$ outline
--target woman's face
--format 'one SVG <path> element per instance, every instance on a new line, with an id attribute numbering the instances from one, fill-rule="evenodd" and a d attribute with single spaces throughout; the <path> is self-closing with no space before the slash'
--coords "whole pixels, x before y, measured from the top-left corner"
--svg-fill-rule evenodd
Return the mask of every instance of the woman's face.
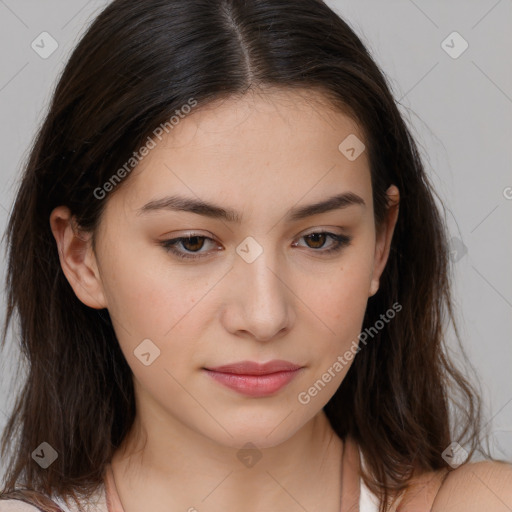
<path id="1" fill-rule="evenodd" d="M 240 447 L 249 441 L 263 448 L 283 442 L 320 412 L 342 382 L 352 360 L 338 361 L 358 341 L 368 297 L 377 291 L 378 280 L 386 262 L 396 215 L 391 217 L 381 235 L 375 231 L 369 163 L 362 146 L 363 136 L 353 120 L 295 92 L 275 91 L 266 96 L 250 95 L 191 110 L 149 153 L 107 200 L 97 235 L 97 250 L 81 263 L 90 266 L 90 274 L 65 272 L 81 300 L 92 307 L 108 307 L 121 348 L 134 374 L 139 419 L 187 429 L 226 446 Z M 265 376 L 247 376 L 252 369 L 237 368 L 246 377 L 209 369 L 241 362 L 266 363 L 277 359 L 300 367 L 298 371 L 283 371 Z M 332 199 L 326 207 L 306 208 Z M 333 198 L 348 194 L 346 201 Z M 184 237 L 172 244 L 167 241 Z"/>

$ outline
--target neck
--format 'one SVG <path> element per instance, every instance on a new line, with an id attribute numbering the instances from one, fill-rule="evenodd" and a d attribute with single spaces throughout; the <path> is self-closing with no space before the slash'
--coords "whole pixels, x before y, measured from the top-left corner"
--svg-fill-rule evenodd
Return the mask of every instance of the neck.
<path id="1" fill-rule="evenodd" d="M 261 449 L 255 448 L 244 451 L 235 448 L 223 446 L 182 425 L 171 432 L 165 431 L 161 422 L 150 421 L 145 424 L 138 420 L 112 459 L 112 468 L 119 496 L 126 512 L 149 508 L 156 512 L 173 509 L 190 510 L 205 508 L 228 510 L 246 509 L 248 504 L 253 511 L 282 510 L 321 510 L 339 512 L 341 477 L 341 465 L 343 444 L 331 427 L 325 413 L 321 411 L 290 438 L 276 446 Z"/>

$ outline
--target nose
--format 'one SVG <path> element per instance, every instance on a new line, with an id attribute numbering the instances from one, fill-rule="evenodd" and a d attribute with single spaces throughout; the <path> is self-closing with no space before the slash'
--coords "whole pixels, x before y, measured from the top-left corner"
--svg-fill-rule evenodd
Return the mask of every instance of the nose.
<path id="1" fill-rule="evenodd" d="M 234 265 L 230 273 L 228 299 L 222 317 L 225 328 L 232 334 L 249 336 L 259 341 L 264 342 L 275 339 L 288 332 L 294 319 L 292 294 L 290 286 L 286 282 L 286 276 L 279 268 L 275 258 L 270 256 L 270 251 L 263 251 L 254 261 L 249 262 L 240 257 L 235 258 Z"/>

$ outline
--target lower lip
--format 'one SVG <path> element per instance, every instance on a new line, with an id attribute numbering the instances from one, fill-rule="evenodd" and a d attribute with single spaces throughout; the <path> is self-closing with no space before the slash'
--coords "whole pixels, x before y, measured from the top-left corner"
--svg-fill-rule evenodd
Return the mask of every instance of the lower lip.
<path id="1" fill-rule="evenodd" d="M 256 397 L 262 397 L 271 395 L 277 392 L 287 384 L 300 372 L 300 368 L 292 371 L 284 371 L 263 375 L 243 375 L 228 373 L 217 372 L 212 370 L 205 370 L 213 379 L 227 387 L 247 396 Z"/>

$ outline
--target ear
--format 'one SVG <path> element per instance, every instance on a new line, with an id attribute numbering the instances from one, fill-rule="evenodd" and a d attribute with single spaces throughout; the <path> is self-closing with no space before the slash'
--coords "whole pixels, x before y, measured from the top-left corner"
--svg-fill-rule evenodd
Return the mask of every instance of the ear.
<path id="1" fill-rule="evenodd" d="M 50 216 L 50 226 L 57 244 L 62 270 L 79 300 L 91 308 L 102 309 L 107 307 L 96 259 L 91 243 L 91 234 L 80 230 L 74 217 L 72 217 L 69 209 L 64 206 L 59 206 L 53 210 Z"/>
<path id="2" fill-rule="evenodd" d="M 374 264 L 372 272 L 369 296 L 373 296 L 379 290 L 379 281 L 388 259 L 390 250 L 392 237 L 398 217 L 400 196 L 398 188 L 392 184 L 387 190 L 388 210 L 382 225 L 376 234 L 376 245 L 374 259 Z"/>

